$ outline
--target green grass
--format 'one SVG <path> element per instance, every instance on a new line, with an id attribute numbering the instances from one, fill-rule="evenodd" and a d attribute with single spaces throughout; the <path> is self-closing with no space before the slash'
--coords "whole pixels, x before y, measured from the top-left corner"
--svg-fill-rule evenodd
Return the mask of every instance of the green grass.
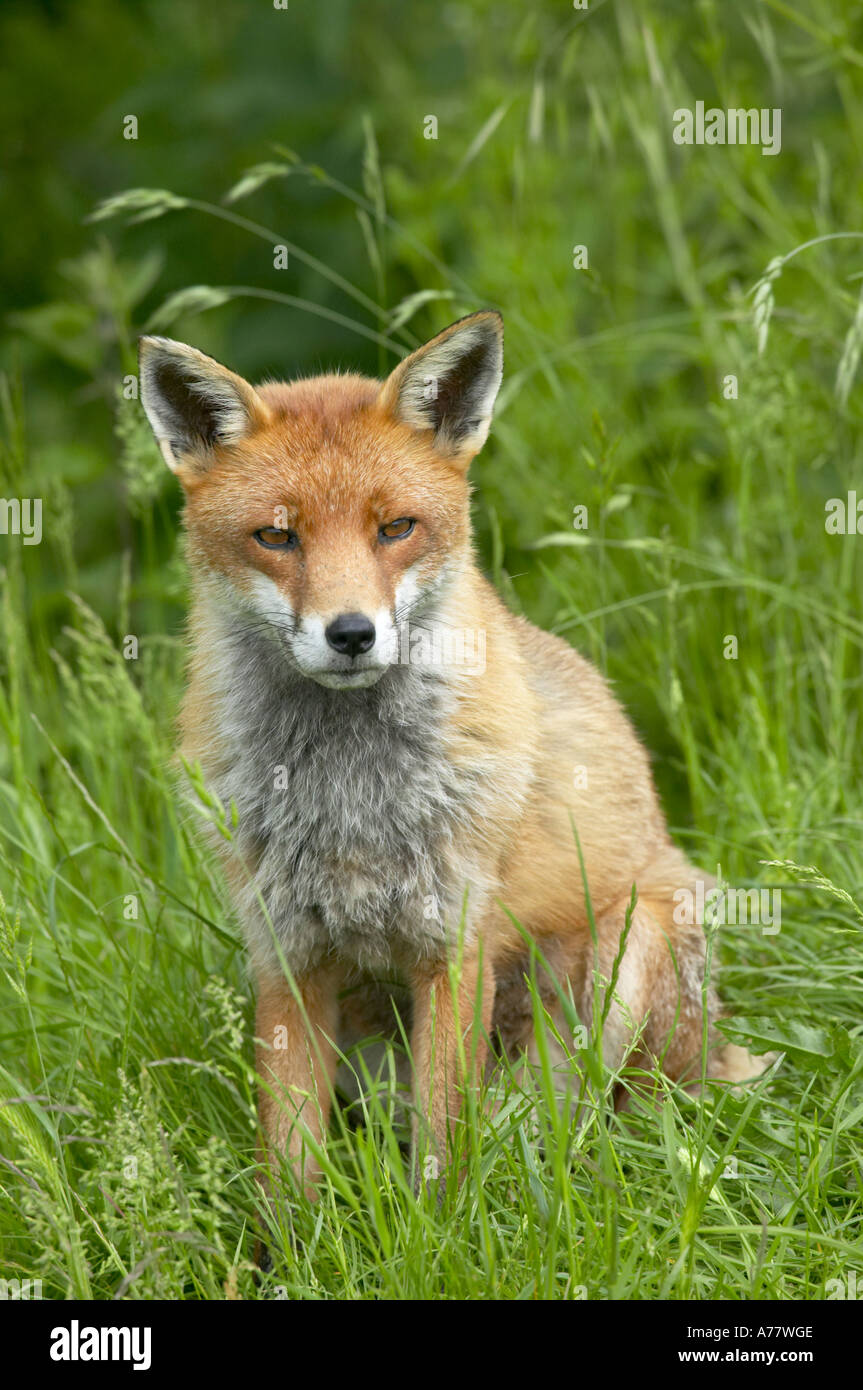
<path id="1" fill-rule="evenodd" d="M 863 1056 L 861 656 L 863 645 L 861 538 L 825 533 L 825 502 L 860 484 L 859 284 L 863 221 L 858 168 L 863 116 L 853 79 L 863 59 L 860 25 L 823 3 L 750 6 L 670 6 L 661 24 L 623 1 L 579 23 L 555 6 L 464 5 L 452 34 L 376 26 L 375 70 L 386 93 L 354 135 L 354 190 L 265 147 L 258 157 L 287 167 L 228 206 L 222 186 L 196 191 L 192 205 L 131 228 L 106 218 L 87 234 L 106 235 L 78 276 L 113 354 L 94 372 L 103 420 L 117 419 L 115 444 L 79 422 L 75 393 L 24 350 L 39 386 L 4 379 L 2 495 L 44 497 L 44 542 L 31 548 L 0 536 L 4 574 L 0 643 L 0 965 L 0 1277 L 41 1278 L 47 1297 L 822 1299 L 828 1281 L 861 1270 Z M 230 293 L 162 309 L 165 328 L 251 372 L 256 324 L 281 326 L 286 360 L 316 370 L 302 337 L 326 310 L 342 363 L 383 371 L 409 346 L 464 311 L 495 303 L 507 320 L 507 370 L 494 434 L 473 470 L 480 558 L 511 606 L 571 640 L 607 672 L 649 746 L 674 835 L 694 860 L 730 883 L 782 889 L 782 931 L 727 927 L 715 950 L 736 1035 L 782 1056 L 762 1082 L 739 1095 L 714 1086 L 698 1101 L 679 1093 L 615 1116 L 593 1035 L 574 1061 L 592 1083 L 580 1126 L 550 1103 L 547 1068 L 536 1096 L 507 1074 L 495 1113 L 471 1106 L 463 1137 L 466 1180 L 442 1199 L 413 1197 L 392 1076 L 372 1077 L 366 1110 L 337 1113 L 325 1155 L 321 1201 L 296 1201 L 292 1230 L 270 1240 L 276 1267 L 256 1286 L 251 1263 L 256 1217 L 252 993 L 223 882 L 195 832 L 203 807 L 174 780 L 172 723 L 182 683 L 185 576 L 175 541 L 177 498 L 133 402 L 117 401 L 135 336 L 180 282 L 155 288 L 154 250 L 182 256 L 202 237 L 215 239 Z M 669 113 L 693 101 L 783 107 L 783 153 L 672 146 Z M 264 238 L 202 205 L 276 230 L 294 248 L 295 278 L 279 282 Z M 315 258 L 308 199 L 326 200 L 346 253 Z M 455 99 L 434 64 L 470 62 L 478 65 Z M 423 113 L 439 111 L 443 133 L 436 146 L 421 137 Z M 415 49 L 426 43 L 435 77 L 417 76 Z M 573 244 L 590 246 L 590 271 L 571 269 Z M 572 530 L 573 507 L 588 505 L 589 531 Z M 122 657 L 125 635 L 139 637 L 137 660 Z M 722 379 L 735 374 L 739 398 L 723 399 Z M 371 39 L 358 34 L 353 59 L 361 65 Z"/>

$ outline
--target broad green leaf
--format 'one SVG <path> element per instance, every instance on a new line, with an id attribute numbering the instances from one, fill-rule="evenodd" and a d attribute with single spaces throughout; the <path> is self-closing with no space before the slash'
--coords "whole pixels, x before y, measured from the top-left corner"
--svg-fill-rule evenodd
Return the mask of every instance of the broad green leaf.
<path id="1" fill-rule="evenodd" d="M 835 1044 L 827 1030 L 807 1025 L 796 1020 L 780 1021 L 764 1016 L 739 1016 L 730 1020 L 722 1020 L 720 1025 L 723 1033 L 733 1042 L 747 1046 L 756 1053 L 762 1054 L 770 1050 L 782 1050 L 798 1063 L 818 1065 L 835 1055 Z"/>

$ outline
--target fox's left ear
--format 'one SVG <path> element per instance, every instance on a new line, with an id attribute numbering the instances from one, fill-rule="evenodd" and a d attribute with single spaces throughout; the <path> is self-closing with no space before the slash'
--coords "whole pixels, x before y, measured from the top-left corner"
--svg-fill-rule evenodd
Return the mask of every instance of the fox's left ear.
<path id="1" fill-rule="evenodd" d="M 146 336 L 139 339 L 139 370 L 141 401 L 166 463 L 173 471 L 182 473 L 184 464 L 189 464 L 194 472 L 202 472 L 213 459 L 216 446 L 236 443 L 267 422 L 271 413 L 253 387 L 242 378 L 203 353 L 185 344 L 161 337 Z"/>
<path id="2" fill-rule="evenodd" d="M 479 451 L 488 436 L 494 403 L 501 383 L 503 367 L 503 324 L 501 316 L 495 311 L 480 311 L 456 322 L 407 357 L 392 373 L 382 387 L 379 404 L 396 419 L 418 430 L 433 430 L 435 449 L 455 461 L 467 463 Z"/>

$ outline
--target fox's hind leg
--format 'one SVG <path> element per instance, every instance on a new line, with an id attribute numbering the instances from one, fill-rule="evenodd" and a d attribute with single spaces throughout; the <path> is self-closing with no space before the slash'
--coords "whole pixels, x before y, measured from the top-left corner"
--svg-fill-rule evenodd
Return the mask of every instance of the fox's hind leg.
<path id="1" fill-rule="evenodd" d="M 703 926 L 696 920 L 684 920 L 674 895 L 679 888 L 694 890 L 694 871 L 675 855 L 657 872 L 639 876 L 637 902 L 603 1029 L 603 1050 L 608 1066 L 619 1066 L 627 1057 L 634 1066 L 660 1066 L 669 1078 L 690 1086 L 706 1079 L 741 1081 L 753 1078 L 765 1069 L 763 1060 L 751 1058 L 744 1049 L 727 1043 L 714 1025 L 721 1012 L 717 993 L 711 982 L 705 992 L 706 944 Z M 599 990 L 604 1004 L 630 903 L 625 899 L 606 909 L 597 920 Z M 585 1022 L 592 1018 L 595 981 L 588 970 L 582 1003 Z M 706 1030 L 706 1069 L 702 1064 Z"/>

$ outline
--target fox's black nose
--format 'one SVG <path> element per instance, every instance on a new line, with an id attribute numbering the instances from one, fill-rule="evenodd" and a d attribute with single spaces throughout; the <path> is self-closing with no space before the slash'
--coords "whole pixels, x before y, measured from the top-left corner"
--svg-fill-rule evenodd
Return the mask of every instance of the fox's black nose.
<path id="1" fill-rule="evenodd" d="M 326 627 L 325 634 L 328 643 L 337 652 L 352 658 L 369 650 L 375 643 L 375 626 L 369 619 L 360 613 L 346 613 L 338 616 Z"/>

